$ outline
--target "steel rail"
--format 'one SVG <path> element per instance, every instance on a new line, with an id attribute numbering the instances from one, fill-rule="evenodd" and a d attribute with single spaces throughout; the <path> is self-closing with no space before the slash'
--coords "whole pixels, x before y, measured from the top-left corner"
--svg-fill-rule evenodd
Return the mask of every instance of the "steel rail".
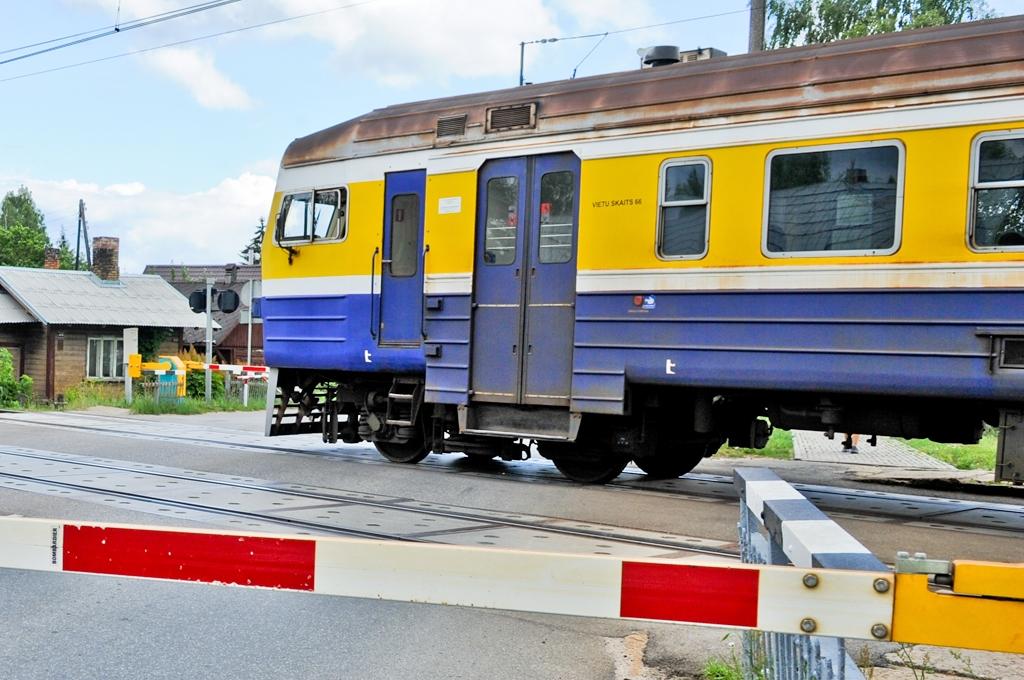
<path id="1" fill-rule="evenodd" d="M 0 448 L 0 455 L 19 457 L 164 478 L 210 485 L 279 494 L 312 500 L 341 503 L 443 518 L 477 522 L 491 526 L 526 529 L 580 538 L 607 540 L 633 545 L 670 551 L 684 551 L 721 557 L 738 558 L 738 551 L 721 550 L 679 541 L 643 539 L 614 532 L 553 526 L 539 522 L 511 520 L 485 515 L 417 507 L 408 507 L 341 494 L 332 494 L 280 488 L 276 486 L 217 479 L 162 470 L 84 460 L 60 456 L 51 456 Z M 0 477 L 53 485 L 85 492 L 121 496 L 129 499 L 233 516 L 237 515 L 249 518 L 368 538 L 410 540 L 421 542 L 433 542 L 394 534 L 353 530 L 340 530 L 333 526 L 301 520 L 292 520 L 275 515 L 237 511 L 134 493 L 57 481 L 44 477 L 35 477 L 0 471 Z"/>
<path id="2" fill-rule="evenodd" d="M 794 483 L 794 487 L 809 497 L 823 510 L 928 523 L 940 528 L 947 526 L 1013 532 L 1024 532 L 1024 506 L 953 499 L 929 495 L 906 494 L 822 485 Z M 605 486 L 610 489 L 659 495 L 684 495 L 717 498 L 735 503 L 737 496 L 730 477 L 723 475 L 692 473 L 675 480 L 643 481 L 643 475 L 635 474 L 639 479 L 627 481 L 621 478 Z M 345 457 L 343 449 L 326 453 L 291 447 L 247 443 L 241 444 L 225 439 L 194 437 L 161 433 L 152 437 L 161 440 L 178 441 L 299 455 Z M 82 430 L 111 435 L 146 438 L 144 434 L 133 432 L 114 432 L 107 428 L 78 423 L 47 422 L 23 417 L 11 418 L 0 415 L 0 421 Z M 511 476 L 507 466 L 502 469 L 502 479 L 517 481 L 536 481 L 577 486 L 575 482 L 553 475 L 549 476 L 519 469 Z M 473 474 L 489 478 L 497 476 L 484 470 L 455 469 L 427 460 L 420 467 L 462 474 Z M 127 417 L 89 415 L 88 418 L 134 423 L 149 422 Z M 385 460 L 358 460 L 346 458 L 352 462 L 389 465 Z"/>

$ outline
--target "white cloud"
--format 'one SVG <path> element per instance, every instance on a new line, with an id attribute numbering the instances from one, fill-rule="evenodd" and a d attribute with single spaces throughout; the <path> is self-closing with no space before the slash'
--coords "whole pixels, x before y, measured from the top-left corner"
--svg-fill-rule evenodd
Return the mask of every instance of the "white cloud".
<path id="1" fill-rule="evenodd" d="M 144 184 L 140 182 L 130 182 L 128 183 L 107 185 L 104 189 L 105 192 L 121 196 L 134 196 L 144 192 L 146 188 Z"/>
<path id="2" fill-rule="evenodd" d="M 187 89 L 199 104 L 209 109 L 247 109 L 252 107 L 252 100 L 246 91 L 221 72 L 215 65 L 212 55 L 192 48 L 167 48 L 143 55 L 141 59 Z"/>
<path id="3" fill-rule="evenodd" d="M 224 263 L 237 261 L 239 251 L 249 240 L 259 219 L 267 216 L 275 184 L 274 177 L 244 172 L 238 176 L 226 178 L 207 190 L 193 193 L 178 193 L 149 188 L 138 182 L 112 184 L 102 188 L 98 184 L 74 180 L 49 180 L 0 177 L 0 195 L 21 185 L 27 186 L 46 217 L 51 236 L 55 240 L 62 224 L 69 239 L 74 239 L 79 198 L 85 200 L 90 236 L 114 236 L 120 238 L 120 263 L 122 273 L 140 273 L 146 264 L 175 262 L 196 263 Z"/>

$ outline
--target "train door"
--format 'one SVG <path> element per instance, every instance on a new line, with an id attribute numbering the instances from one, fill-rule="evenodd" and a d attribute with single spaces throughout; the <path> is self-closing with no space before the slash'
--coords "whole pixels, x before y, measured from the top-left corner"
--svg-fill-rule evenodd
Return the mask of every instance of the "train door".
<path id="1" fill-rule="evenodd" d="M 423 279 L 422 262 L 425 170 L 417 170 L 385 174 L 385 209 L 383 234 L 379 328 L 380 345 L 418 345 L 421 341 Z"/>
<path id="2" fill-rule="evenodd" d="M 575 296 L 577 214 L 580 161 L 572 152 L 489 161 L 480 171 L 476 245 L 471 378 L 474 401 L 567 406 L 570 398 Z"/>

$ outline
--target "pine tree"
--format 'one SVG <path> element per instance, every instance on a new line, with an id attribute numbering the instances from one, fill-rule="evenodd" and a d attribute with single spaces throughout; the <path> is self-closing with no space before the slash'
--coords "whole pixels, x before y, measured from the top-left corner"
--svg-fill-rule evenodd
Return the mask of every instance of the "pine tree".
<path id="1" fill-rule="evenodd" d="M 262 245 L 266 229 L 266 224 L 264 218 L 260 217 L 258 226 L 257 226 L 251 238 L 247 244 L 239 253 L 244 262 L 249 262 L 250 252 L 252 255 L 252 263 L 255 264 L 261 263 Z"/>

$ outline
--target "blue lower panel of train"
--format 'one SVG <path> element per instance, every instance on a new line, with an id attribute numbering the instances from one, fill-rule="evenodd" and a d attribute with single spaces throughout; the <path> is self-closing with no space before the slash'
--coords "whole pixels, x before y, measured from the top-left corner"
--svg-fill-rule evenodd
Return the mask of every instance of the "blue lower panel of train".
<path id="1" fill-rule="evenodd" d="M 626 383 L 678 385 L 741 389 L 857 393 L 902 396 L 1024 400 L 1024 370 L 995 368 L 993 334 L 1024 336 L 1024 292 L 1004 290 L 911 290 L 854 291 L 742 291 L 667 293 L 638 297 L 631 294 L 579 294 L 573 365 L 573 409 L 583 411 L 621 414 Z"/>
<path id="2" fill-rule="evenodd" d="M 421 347 L 381 347 L 376 340 L 377 296 L 360 294 L 328 296 L 288 296 L 266 297 L 261 301 L 264 324 L 264 351 L 267 365 L 280 368 L 319 369 L 365 372 L 422 373 L 424 369 L 423 353 Z"/>

